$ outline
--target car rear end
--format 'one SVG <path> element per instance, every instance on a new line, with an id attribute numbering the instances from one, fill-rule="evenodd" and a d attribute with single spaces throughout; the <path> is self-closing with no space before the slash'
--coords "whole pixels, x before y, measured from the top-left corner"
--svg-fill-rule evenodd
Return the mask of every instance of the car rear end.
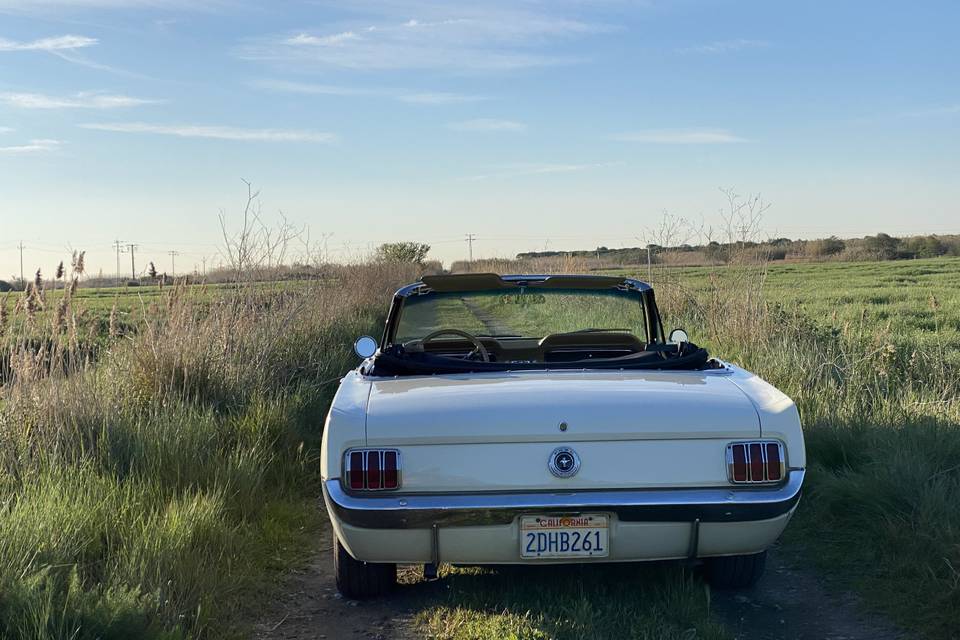
<path id="1" fill-rule="evenodd" d="M 783 531 L 798 501 L 806 462 L 796 409 L 787 398 L 749 373 L 726 365 L 713 371 L 666 372 L 550 371 L 376 379 L 353 373 L 344 381 L 329 417 L 323 455 L 323 484 L 327 505 L 339 542 L 352 558 L 369 564 L 421 563 L 434 569 L 440 562 L 464 564 L 523 564 L 749 557 L 762 553 Z"/>

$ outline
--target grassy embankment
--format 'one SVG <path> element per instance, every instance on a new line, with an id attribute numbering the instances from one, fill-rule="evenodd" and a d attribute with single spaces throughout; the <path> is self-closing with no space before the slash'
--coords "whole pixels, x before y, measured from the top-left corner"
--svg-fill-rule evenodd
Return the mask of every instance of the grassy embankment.
<path id="1" fill-rule="evenodd" d="M 719 357 L 742 364 L 777 385 L 798 402 L 806 429 L 810 467 L 806 497 L 787 534 L 787 542 L 803 546 L 823 575 L 862 592 L 868 604 L 928 638 L 954 638 L 960 619 L 960 365 L 960 259 L 939 259 L 889 263 L 789 265 L 659 270 L 653 277 L 667 328 L 681 326 Z M 714 637 L 725 633 L 709 619 L 709 594 L 701 582 L 679 567 L 603 569 L 591 567 L 530 573 L 451 569 L 448 601 L 428 606 L 418 620 L 438 638 L 461 640 L 491 637 L 541 638 Z M 611 326 L 598 319 L 555 320 L 559 326 Z M 495 314 L 495 303 L 484 307 Z"/>
<path id="2" fill-rule="evenodd" d="M 35 639 L 228 637 L 242 633 L 242 612 L 273 569 L 301 560 L 318 523 L 316 457 L 325 409 L 335 385 L 323 385 L 356 362 L 348 347 L 356 335 L 369 332 L 382 320 L 383 303 L 400 273 L 369 267 L 343 271 L 339 282 L 274 288 L 260 286 L 215 290 L 196 287 L 171 289 L 126 306 L 131 319 L 123 331 L 109 331 L 113 302 L 84 306 L 91 292 L 80 289 L 77 295 L 49 292 L 31 307 L 8 300 L 1 338 L 9 375 L 0 400 L 0 638 Z M 73 355 L 87 339 L 99 344 L 96 362 Z"/>

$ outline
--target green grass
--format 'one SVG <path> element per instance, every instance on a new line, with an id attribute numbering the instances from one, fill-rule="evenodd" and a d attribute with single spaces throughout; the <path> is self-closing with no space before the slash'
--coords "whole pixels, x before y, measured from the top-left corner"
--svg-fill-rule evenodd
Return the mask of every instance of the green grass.
<path id="1" fill-rule="evenodd" d="M 99 336 L 105 343 L 100 359 L 46 369 L 30 359 L 44 354 L 15 335 L 11 346 L 15 375 L 0 393 L 0 639 L 35 639 L 243 637 L 275 571 L 303 561 L 319 525 L 317 459 L 325 411 L 336 386 L 328 383 L 357 362 L 350 348 L 353 339 L 381 322 L 390 285 L 384 275 L 357 268 L 356 281 L 340 287 L 240 288 L 212 303 L 204 291 L 166 291 L 131 334 L 120 337 Z M 71 302 L 70 317 L 87 312 L 80 295 Z"/>
<path id="2" fill-rule="evenodd" d="M 645 565 L 583 565 L 579 566 L 477 568 L 450 569 L 444 579 L 449 591 L 446 601 L 427 608 L 417 616 L 417 622 L 434 637 L 443 640 L 479 640 L 497 638 L 521 640 L 635 639 L 661 640 L 699 638 L 720 640 L 731 637 L 720 625 L 709 620 L 709 593 L 702 582 L 675 566 Z"/>

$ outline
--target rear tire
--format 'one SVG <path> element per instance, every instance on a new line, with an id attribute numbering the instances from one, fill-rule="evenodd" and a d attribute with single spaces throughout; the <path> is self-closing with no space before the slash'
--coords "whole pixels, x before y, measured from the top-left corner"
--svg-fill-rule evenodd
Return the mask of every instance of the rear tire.
<path id="1" fill-rule="evenodd" d="M 371 563 L 355 560 L 335 537 L 334 548 L 334 563 L 337 589 L 344 597 L 357 600 L 373 598 L 387 594 L 395 587 L 397 579 L 397 569 L 396 564 L 383 563 Z"/>
<path id="2" fill-rule="evenodd" d="M 748 555 L 716 557 L 705 559 L 705 571 L 707 579 L 712 586 L 721 589 L 740 589 L 753 586 L 763 574 L 765 567 L 767 551 L 758 554 Z"/>

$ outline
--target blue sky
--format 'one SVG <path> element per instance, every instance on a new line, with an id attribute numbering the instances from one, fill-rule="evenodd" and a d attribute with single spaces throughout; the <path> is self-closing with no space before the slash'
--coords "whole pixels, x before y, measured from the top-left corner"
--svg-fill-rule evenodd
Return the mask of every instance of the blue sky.
<path id="1" fill-rule="evenodd" d="M 113 240 L 138 243 L 138 261 L 169 268 L 168 250 L 179 251 L 178 271 L 216 262 L 221 239 L 218 212 L 235 221 L 244 202 L 246 178 L 262 191 L 263 215 L 308 226 L 315 245 L 324 237 L 331 258 L 356 258 L 383 240 L 408 239 L 430 242 L 434 256 L 448 261 L 466 256 L 465 233 L 474 233 L 476 255 L 510 255 L 520 250 L 639 245 L 664 211 L 714 225 L 724 200 L 720 187 L 761 194 L 772 204 L 762 225 L 769 235 L 803 237 L 876 233 L 960 232 L 960 37 L 960 5 L 955 2 L 789 2 L 701 0 L 533 0 L 473 2 L 394 0 L 248 2 L 241 0 L 0 0 L 0 278 L 19 271 L 17 244 L 24 241 L 26 270 L 51 269 L 70 247 L 88 249 L 92 271 L 114 272 Z"/>

